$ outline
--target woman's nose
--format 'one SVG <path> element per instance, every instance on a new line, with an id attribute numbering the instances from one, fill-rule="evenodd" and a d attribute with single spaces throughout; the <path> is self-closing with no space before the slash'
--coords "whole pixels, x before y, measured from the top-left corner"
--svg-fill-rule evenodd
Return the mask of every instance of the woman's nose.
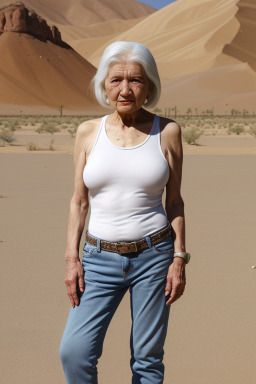
<path id="1" fill-rule="evenodd" d="M 124 96 L 129 95 L 130 91 L 129 82 L 127 80 L 123 80 L 120 86 L 120 94 Z"/>

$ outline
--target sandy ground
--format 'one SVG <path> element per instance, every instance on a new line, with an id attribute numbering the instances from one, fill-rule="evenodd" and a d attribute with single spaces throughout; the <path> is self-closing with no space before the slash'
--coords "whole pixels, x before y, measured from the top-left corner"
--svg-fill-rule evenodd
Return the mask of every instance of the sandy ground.
<path id="1" fill-rule="evenodd" d="M 192 254 L 192 260 L 187 269 L 187 286 L 186 295 L 172 307 L 169 330 L 165 350 L 166 384 L 255 384 L 255 367 L 256 269 L 250 268 L 256 264 L 255 241 L 256 211 L 255 199 L 256 155 L 192 155 L 186 154 L 184 160 L 183 194 L 186 204 L 187 230 L 187 246 Z M 59 344 L 69 310 L 63 279 L 65 267 L 64 257 L 68 208 L 73 186 L 73 162 L 71 154 L 45 153 L 0 154 L 0 193 L 1 225 L 0 246 L 1 250 L 0 289 L 2 311 L 0 319 L 1 347 L 0 369 L 2 383 L 39 384 L 51 383 L 60 384 L 65 382 L 58 354 Z M 110 326 L 106 339 L 102 358 L 99 364 L 99 382 L 103 384 L 130 384 L 129 353 L 129 341 L 130 323 L 129 298 L 127 294 L 118 310 Z"/>

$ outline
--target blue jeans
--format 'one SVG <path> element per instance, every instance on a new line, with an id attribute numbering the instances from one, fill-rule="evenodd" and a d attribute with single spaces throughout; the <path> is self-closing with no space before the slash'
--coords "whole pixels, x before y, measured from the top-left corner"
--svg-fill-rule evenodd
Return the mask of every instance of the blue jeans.
<path id="1" fill-rule="evenodd" d="M 84 247 L 83 264 L 85 275 L 85 290 L 80 299 L 80 306 L 71 309 L 60 347 L 60 354 L 66 378 L 68 384 L 97 384 L 97 363 L 102 353 L 102 348 L 105 335 L 110 322 L 125 293 L 129 288 L 132 319 L 132 326 L 130 339 L 131 343 L 131 358 L 130 362 L 132 373 L 132 384 L 163 384 L 164 371 L 163 358 L 163 348 L 168 325 L 169 309 L 166 305 L 165 291 L 166 277 L 170 265 L 173 259 L 173 242 L 170 236 L 155 246 L 151 246 L 149 237 L 146 237 L 149 248 L 140 252 L 124 255 L 100 250 L 99 241 L 97 246 L 86 243 Z"/>

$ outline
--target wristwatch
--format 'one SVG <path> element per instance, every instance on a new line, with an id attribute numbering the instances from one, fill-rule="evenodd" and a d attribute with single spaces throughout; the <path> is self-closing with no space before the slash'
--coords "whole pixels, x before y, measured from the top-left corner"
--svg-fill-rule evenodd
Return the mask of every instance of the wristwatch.
<path id="1" fill-rule="evenodd" d="M 190 260 L 191 256 L 190 253 L 186 252 L 174 252 L 174 253 L 173 257 L 176 258 L 174 257 L 179 257 L 185 260 L 186 264 L 188 264 Z"/>

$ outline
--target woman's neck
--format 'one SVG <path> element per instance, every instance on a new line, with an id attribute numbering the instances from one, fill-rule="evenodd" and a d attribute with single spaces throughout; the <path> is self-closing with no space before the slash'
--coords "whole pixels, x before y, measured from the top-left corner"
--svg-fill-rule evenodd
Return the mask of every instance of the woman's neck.
<path id="1" fill-rule="evenodd" d="M 141 109 L 135 112 L 136 113 L 126 114 L 120 114 L 120 113 L 116 111 L 111 115 L 109 116 L 111 123 L 117 124 L 124 127 L 131 127 L 136 125 L 137 124 L 144 123 L 153 119 L 154 115 L 151 113 L 141 108 Z"/>

